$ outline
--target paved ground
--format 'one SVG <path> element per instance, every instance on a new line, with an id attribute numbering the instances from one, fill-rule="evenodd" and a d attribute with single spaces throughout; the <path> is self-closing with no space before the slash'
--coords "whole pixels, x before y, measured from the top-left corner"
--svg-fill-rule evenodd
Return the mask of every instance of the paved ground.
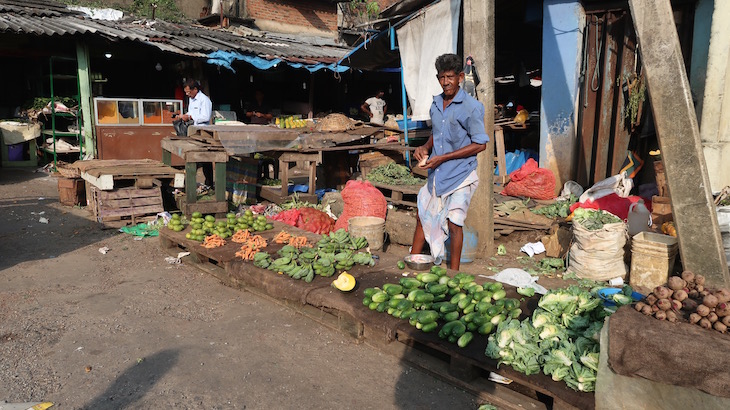
<path id="1" fill-rule="evenodd" d="M 138 241 L 112 230 L 101 231 L 85 209 L 60 206 L 55 179 L 41 173 L 0 169 L 0 401 L 17 402 L 48 400 L 61 409 L 180 408 L 210 409 L 295 408 L 421 409 L 430 408 L 475 409 L 478 404 L 472 396 L 419 371 L 393 357 L 322 326 L 286 308 L 246 292 L 231 289 L 191 266 L 167 264 L 155 238 Z M 105 246 L 111 250 L 104 255 L 97 250 Z M 47 224 L 38 222 L 41 217 L 49 219 Z"/>

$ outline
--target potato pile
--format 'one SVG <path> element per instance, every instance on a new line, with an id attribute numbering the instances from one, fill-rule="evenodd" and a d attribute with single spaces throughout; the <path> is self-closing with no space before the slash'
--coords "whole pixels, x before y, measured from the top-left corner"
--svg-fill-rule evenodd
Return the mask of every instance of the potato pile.
<path id="1" fill-rule="evenodd" d="M 724 288 L 717 290 L 706 288 L 704 276 L 686 270 L 681 276 L 673 276 L 668 281 L 667 286 L 658 286 L 643 300 L 635 304 L 635 309 L 644 314 L 660 320 L 667 320 L 671 322 L 688 321 L 693 324 L 697 324 L 706 329 L 713 329 L 724 334 L 730 326 L 730 290 Z"/>

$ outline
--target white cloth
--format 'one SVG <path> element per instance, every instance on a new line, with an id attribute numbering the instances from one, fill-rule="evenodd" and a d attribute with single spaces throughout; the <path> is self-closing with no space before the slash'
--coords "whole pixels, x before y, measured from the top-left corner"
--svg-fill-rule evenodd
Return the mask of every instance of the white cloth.
<path id="1" fill-rule="evenodd" d="M 537 242 L 533 243 L 528 243 L 521 247 L 520 251 L 524 252 L 530 256 L 528 257 L 532 257 L 536 254 L 540 254 L 546 251 L 546 249 L 543 243 L 541 242 Z"/>
<path id="2" fill-rule="evenodd" d="M 436 264 L 440 264 L 445 255 L 445 247 L 444 243 L 449 237 L 448 220 L 459 226 L 463 226 L 471 199 L 478 185 L 478 177 L 475 169 L 457 188 L 441 196 L 436 196 L 434 186 L 429 190 L 428 185 L 424 185 L 419 191 L 417 198 L 418 212 L 425 238 L 428 243 Z"/>
<path id="3" fill-rule="evenodd" d="M 412 120 L 423 121 L 430 119 L 429 110 L 433 100 L 433 96 L 441 93 L 442 89 L 436 77 L 437 73 L 434 64 L 437 57 L 444 53 L 457 53 L 458 31 L 461 0 L 445 0 L 426 8 L 417 16 L 396 31 L 404 73 L 405 85 L 410 104 L 413 110 Z"/>
<path id="4" fill-rule="evenodd" d="M 547 289 L 536 283 L 538 281 L 538 277 L 530 275 L 528 272 L 518 268 L 506 268 L 495 275 L 489 276 L 479 275 L 496 281 L 518 287 L 530 287 L 535 289 L 535 292 L 543 295 L 547 293 Z"/>
<path id="5" fill-rule="evenodd" d="M 195 125 L 204 124 L 209 124 L 211 119 L 212 111 L 212 103 L 209 97 L 199 90 L 194 98 L 189 98 L 188 114 L 191 115 Z"/>
<path id="6" fill-rule="evenodd" d="M 370 111 L 373 115 L 370 120 L 371 123 L 382 125 L 384 124 L 384 114 L 386 103 L 383 99 L 376 97 L 370 97 L 365 102 L 369 107 Z"/>

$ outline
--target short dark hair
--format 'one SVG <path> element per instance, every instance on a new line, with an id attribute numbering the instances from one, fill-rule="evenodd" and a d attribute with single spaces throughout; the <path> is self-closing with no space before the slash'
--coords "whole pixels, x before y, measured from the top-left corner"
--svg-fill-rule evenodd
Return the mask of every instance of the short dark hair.
<path id="1" fill-rule="evenodd" d="M 442 72 L 452 71 L 457 74 L 461 73 L 463 70 L 461 57 L 455 54 L 445 54 L 438 56 L 435 62 L 435 67 L 438 73 L 444 73 Z"/>
<path id="2" fill-rule="evenodd" d="M 184 86 L 186 86 L 190 89 L 196 89 L 200 90 L 200 84 L 197 80 L 191 79 L 187 79 L 184 84 Z"/>

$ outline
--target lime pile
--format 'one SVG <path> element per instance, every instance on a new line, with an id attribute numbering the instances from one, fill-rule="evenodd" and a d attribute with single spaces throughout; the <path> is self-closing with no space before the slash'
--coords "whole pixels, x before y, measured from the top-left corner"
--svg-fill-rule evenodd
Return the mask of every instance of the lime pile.
<path id="1" fill-rule="evenodd" d="M 182 231 L 184 228 L 183 222 L 182 222 L 180 214 L 172 214 L 170 220 L 167 225 L 168 229 L 178 232 Z"/>
<path id="2" fill-rule="evenodd" d="M 268 222 L 265 216 L 261 215 L 257 216 L 253 214 L 252 210 L 246 210 L 241 217 L 237 218 L 237 222 L 242 224 L 243 227 L 239 229 L 247 229 L 251 231 L 259 232 L 273 229 L 273 224 Z"/>

